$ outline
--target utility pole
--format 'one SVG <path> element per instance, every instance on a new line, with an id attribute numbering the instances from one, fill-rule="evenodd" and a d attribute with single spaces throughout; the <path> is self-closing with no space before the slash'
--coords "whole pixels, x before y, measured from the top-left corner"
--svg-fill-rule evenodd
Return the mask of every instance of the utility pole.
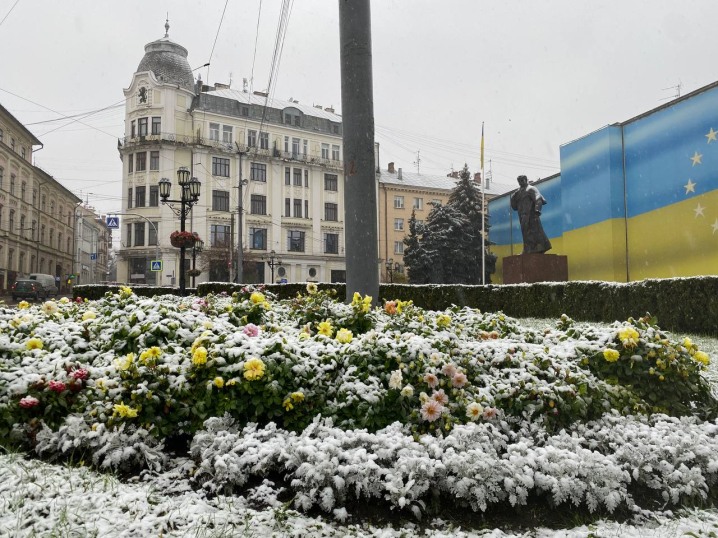
<path id="1" fill-rule="evenodd" d="M 346 261 L 346 299 L 351 302 L 354 292 L 373 297 L 375 305 L 379 297 L 379 273 L 376 182 L 374 155 L 374 124 L 370 0 L 339 0 L 341 87 L 342 100 L 345 190 L 344 194 Z"/>
<path id="2" fill-rule="evenodd" d="M 234 247 L 233 249 L 234 241 L 235 226 L 234 223 L 234 213 L 230 213 L 231 222 L 230 229 L 229 256 L 228 282 L 232 282 L 233 269 L 232 265 L 234 262 Z"/>
<path id="3" fill-rule="evenodd" d="M 247 184 L 247 180 L 242 178 L 242 152 L 239 144 L 235 141 L 238 151 L 239 160 L 238 203 L 237 209 L 238 217 L 238 237 L 236 262 L 236 279 L 238 284 L 243 283 L 243 225 L 242 221 L 243 205 L 243 186 Z"/>

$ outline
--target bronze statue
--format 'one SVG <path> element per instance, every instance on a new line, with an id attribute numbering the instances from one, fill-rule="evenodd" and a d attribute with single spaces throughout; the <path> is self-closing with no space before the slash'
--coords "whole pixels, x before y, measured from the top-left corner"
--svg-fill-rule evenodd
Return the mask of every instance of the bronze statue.
<path id="1" fill-rule="evenodd" d="M 552 248 L 551 244 L 543 229 L 540 219 L 541 211 L 542 206 L 547 203 L 536 187 L 528 185 L 528 178 L 524 175 L 517 177 L 520 188 L 516 192 L 512 194 L 510 200 L 512 209 L 518 212 L 523 239 L 524 248 L 522 254 L 529 254 L 531 253 L 540 254 L 544 253 Z"/>

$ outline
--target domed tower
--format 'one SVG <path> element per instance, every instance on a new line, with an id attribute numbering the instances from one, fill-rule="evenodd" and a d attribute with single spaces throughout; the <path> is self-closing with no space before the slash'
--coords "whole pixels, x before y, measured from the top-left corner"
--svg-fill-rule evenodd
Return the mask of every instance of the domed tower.
<path id="1" fill-rule="evenodd" d="M 177 186 L 176 170 L 182 166 L 192 169 L 192 119 L 190 110 L 194 96 L 194 80 L 186 48 L 169 39 L 169 24 L 167 20 L 164 37 L 145 45 L 145 53 L 132 77 L 131 85 L 124 90 L 126 101 L 125 135 L 118 143 L 118 150 L 123 163 L 123 189 L 121 237 L 118 261 L 118 280 L 132 284 L 165 285 L 175 284 L 179 269 L 177 251 L 169 245 L 169 235 L 174 229 L 174 216 L 169 208 L 160 204 L 158 183 L 161 178 L 167 177 Z M 164 262 L 162 271 L 156 271 L 151 262 L 159 256 Z"/>

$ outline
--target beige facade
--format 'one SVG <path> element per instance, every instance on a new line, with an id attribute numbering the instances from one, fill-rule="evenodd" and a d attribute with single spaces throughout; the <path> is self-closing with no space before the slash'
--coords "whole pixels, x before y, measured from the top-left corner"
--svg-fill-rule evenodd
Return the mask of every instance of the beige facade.
<path id="1" fill-rule="evenodd" d="M 19 278 L 27 277 L 32 273 L 49 274 L 60 279 L 61 287 L 73 270 L 73 241 L 74 209 L 81 200 L 73 194 L 46 172 L 32 164 L 33 146 L 41 145 L 40 141 L 0 104 L 0 288 L 5 291 Z"/>
<path id="2" fill-rule="evenodd" d="M 108 248 L 110 241 L 110 232 L 107 228 L 105 218 L 94 212 L 93 208 L 83 205 L 76 208 L 75 272 L 77 284 L 99 283 L 108 280 Z"/>
<path id="3" fill-rule="evenodd" d="M 404 238 L 409 235 L 409 221 L 413 211 L 418 222 L 424 222 L 436 203 L 446 205 L 458 178 L 458 173 L 452 173 L 447 176 L 427 174 L 420 174 L 396 168 L 393 163 L 388 163 L 388 170 L 382 170 L 377 174 L 379 193 L 379 254 L 381 261 L 381 281 L 388 282 L 393 279 L 394 282 L 406 281 L 406 275 L 403 256 L 405 246 L 403 242 Z M 494 190 L 486 191 L 486 203 L 498 194 Z M 387 268 L 386 261 L 390 261 L 394 270 L 391 275 Z M 477 173 L 473 180 L 481 181 Z"/>
<path id="4" fill-rule="evenodd" d="M 126 135 L 120 142 L 119 151 L 123 161 L 123 202 L 121 236 L 117 278 L 121 281 L 157 285 L 177 284 L 179 272 L 179 250 L 170 246 L 169 235 L 180 228 L 179 218 L 158 199 L 158 181 L 165 176 L 173 183 L 172 199 L 179 199 L 176 170 L 183 165 L 202 183 L 201 194 L 185 228 L 198 233 L 205 243 L 205 250 L 226 251 L 225 257 L 200 253 L 197 265 L 205 268 L 196 282 L 233 279 L 237 237 L 240 176 L 246 183 L 242 188 L 242 242 L 256 271 L 254 277 L 260 282 L 272 282 L 272 273 L 262 257 L 275 250 L 283 265 L 275 270 L 274 281 L 335 281 L 344 280 L 344 195 L 341 118 L 330 108 L 307 106 L 297 102 L 267 99 L 264 94 L 233 90 L 220 84 L 210 87 L 194 81 L 186 59 L 188 51 L 166 37 L 145 46 L 146 54 L 126 91 Z M 164 264 L 161 274 L 149 270 L 157 246 Z M 208 270 L 202 259 L 211 260 Z"/>

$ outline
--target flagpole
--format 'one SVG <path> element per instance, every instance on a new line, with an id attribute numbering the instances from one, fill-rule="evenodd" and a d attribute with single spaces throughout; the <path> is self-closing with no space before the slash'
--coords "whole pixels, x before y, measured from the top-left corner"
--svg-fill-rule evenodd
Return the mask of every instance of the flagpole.
<path id="1" fill-rule="evenodd" d="M 482 218 L 481 234 L 481 246 L 482 268 L 482 285 L 485 285 L 485 225 L 486 221 L 485 210 L 485 189 L 484 166 L 484 122 L 482 122 L 481 149 L 481 182 L 482 204 L 482 210 L 481 214 Z"/>

